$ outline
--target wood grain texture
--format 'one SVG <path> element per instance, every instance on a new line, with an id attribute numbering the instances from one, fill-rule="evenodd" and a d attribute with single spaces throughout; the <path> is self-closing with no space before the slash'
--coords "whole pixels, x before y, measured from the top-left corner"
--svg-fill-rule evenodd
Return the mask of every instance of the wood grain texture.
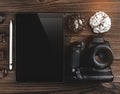
<path id="1" fill-rule="evenodd" d="M 105 40 L 109 41 L 113 51 L 115 59 L 111 67 L 112 67 L 112 71 L 114 75 L 114 83 L 110 83 L 92 84 L 78 84 L 66 84 L 58 83 L 60 84 L 52 83 L 19 83 L 15 81 L 15 71 L 9 71 L 9 72 L 6 78 L 0 79 L 0 94 L 120 94 L 120 83 L 117 82 L 120 82 L 120 0 L 0 0 L 0 12 L 1 12 L 5 13 L 6 17 L 6 19 L 4 23 L 0 25 L 0 32 L 5 32 L 9 35 L 8 29 L 9 31 L 9 23 L 10 19 L 14 19 L 15 15 L 15 13 L 20 12 L 62 12 L 67 13 L 76 12 L 80 12 L 85 19 L 87 23 L 87 25 L 86 29 L 82 32 L 78 34 L 73 33 L 69 33 L 69 31 L 65 30 L 64 32 L 66 37 L 66 41 L 67 41 L 65 45 L 67 45 L 72 42 L 76 41 L 80 41 L 87 38 L 89 36 L 93 35 L 92 30 L 89 25 L 88 23 L 89 19 L 95 12 L 99 11 L 103 11 L 107 13 L 110 17 L 112 21 L 112 26 L 109 32 L 104 35 Z M 8 49 L 8 41 L 4 44 L 0 43 L 0 47 L 2 48 Z"/>
<path id="2" fill-rule="evenodd" d="M 79 11 L 83 12 L 87 12 L 91 11 L 95 12 L 101 10 L 107 12 L 113 12 L 117 13 L 119 12 L 119 8 L 120 4 L 119 0 L 99 0 L 101 1 L 95 0 L 90 1 L 92 0 L 18 0 L 20 1 L 16 0 L 10 0 L 12 1 L 6 0 L 0 0 L 0 11 L 5 12 L 81 12 Z"/>
<path id="3" fill-rule="evenodd" d="M 0 83 L 0 94 L 119 94 L 120 92 L 120 83 L 56 83 L 58 84 L 54 83 L 19 83 L 14 81 L 16 80 L 10 80 L 10 78 L 8 77 L 12 77 L 15 72 L 16 71 L 11 71 L 10 73 L 9 71 L 9 76 L 7 76 L 4 80 L 6 80 L 4 83 L 2 80 L 2 84 L 0 81 L 1 85 Z M 9 82 L 8 80 L 9 78 Z"/>

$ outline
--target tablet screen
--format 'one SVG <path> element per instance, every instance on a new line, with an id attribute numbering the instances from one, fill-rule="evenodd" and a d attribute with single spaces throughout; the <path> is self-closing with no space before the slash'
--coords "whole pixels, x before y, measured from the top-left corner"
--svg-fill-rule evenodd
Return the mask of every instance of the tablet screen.
<path id="1" fill-rule="evenodd" d="M 63 80 L 63 21 L 62 14 L 60 13 L 19 13 L 17 14 L 16 15 L 16 80 L 19 81 L 30 81 L 51 82 L 59 82 Z"/>

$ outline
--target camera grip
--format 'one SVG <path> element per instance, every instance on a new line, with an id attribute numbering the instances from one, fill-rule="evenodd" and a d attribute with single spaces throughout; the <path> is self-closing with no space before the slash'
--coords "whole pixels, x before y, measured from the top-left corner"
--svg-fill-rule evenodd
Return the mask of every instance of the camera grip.
<path id="1" fill-rule="evenodd" d="M 72 63 L 72 75 L 73 79 L 77 79 L 81 80 L 82 78 L 80 70 L 80 59 L 81 45 L 79 44 L 77 45 L 75 45 L 72 49 L 72 59 L 71 57 L 72 61 L 71 59 Z"/>

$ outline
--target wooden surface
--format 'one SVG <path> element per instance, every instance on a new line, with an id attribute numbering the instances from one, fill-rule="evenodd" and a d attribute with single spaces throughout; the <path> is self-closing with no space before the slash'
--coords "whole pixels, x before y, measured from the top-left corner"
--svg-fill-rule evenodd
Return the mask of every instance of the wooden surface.
<path id="1" fill-rule="evenodd" d="M 34 12 L 32 11 L 37 12 L 85 12 L 90 11 L 95 12 L 100 10 L 108 12 L 114 12 L 118 13 L 119 12 L 120 4 L 119 0 L 18 0 L 20 1 L 16 0 L 10 0 L 12 1 L 6 0 L 0 0 L 0 11 L 13 12 Z"/>
<path id="2" fill-rule="evenodd" d="M 104 35 L 104 38 L 109 41 L 113 51 L 115 58 L 114 62 L 112 65 L 112 70 L 115 78 L 114 79 L 113 83 L 90 84 L 62 84 L 40 83 L 19 83 L 15 82 L 15 71 L 10 71 L 8 74 L 8 76 L 2 79 L 0 79 L 0 94 L 33 94 L 29 92 L 34 92 L 34 94 L 115 94 L 120 94 L 120 46 L 120 0 L 0 0 L 0 12 L 1 12 L 5 13 L 6 17 L 6 19 L 4 23 L 2 24 L 0 24 L 0 32 L 5 32 L 9 34 L 8 30 L 9 30 L 8 26 L 9 22 L 10 19 L 14 19 L 14 14 L 18 12 L 65 12 L 63 13 L 70 12 L 80 12 L 82 16 L 83 17 L 84 17 L 87 23 L 87 26 L 85 30 L 79 34 L 69 33 L 69 31 L 65 30 L 64 30 L 67 40 L 66 38 L 67 43 L 70 43 L 75 41 L 82 40 L 93 34 L 91 29 L 89 25 L 88 24 L 89 19 L 95 12 L 99 11 L 103 11 L 107 13 L 110 17 L 112 21 L 112 26 L 109 32 Z M 6 49 L 8 49 L 8 44 L 5 45 Z M 0 44 L 0 46 L 1 48 L 3 44 Z"/>
<path id="3" fill-rule="evenodd" d="M 120 83 L 114 83 L 116 82 L 112 83 L 113 82 L 109 83 L 24 83 L 26 82 L 22 83 L 19 83 L 15 81 L 16 80 L 11 78 L 15 76 L 15 71 L 10 71 L 7 77 L 1 80 L 0 81 L 0 94 L 120 94 Z"/>

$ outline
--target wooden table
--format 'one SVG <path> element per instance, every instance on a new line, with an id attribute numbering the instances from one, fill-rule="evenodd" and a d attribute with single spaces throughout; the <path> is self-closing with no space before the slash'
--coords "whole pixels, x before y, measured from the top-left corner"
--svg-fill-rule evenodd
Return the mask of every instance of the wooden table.
<path id="1" fill-rule="evenodd" d="M 110 83 L 100 83 L 102 84 L 95 83 L 91 84 L 91 83 L 66 83 L 68 84 L 62 83 L 57 83 L 59 84 L 53 83 L 19 83 L 15 81 L 15 71 L 9 71 L 8 76 L 2 79 L 0 79 L 0 94 L 120 94 L 120 45 L 120 1 L 118 0 L 99 0 L 101 1 L 95 0 L 0 0 L 0 12 L 5 14 L 6 18 L 5 22 L 2 24 L 0 24 L 0 32 L 5 32 L 9 35 L 9 31 L 8 28 L 10 19 L 14 19 L 16 13 L 19 12 L 65 12 L 63 13 L 80 12 L 82 16 L 83 17 L 84 17 L 86 21 L 88 23 L 89 19 L 95 12 L 99 11 L 103 11 L 107 13 L 110 17 L 112 21 L 112 26 L 109 32 L 104 35 L 104 38 L 109 41 L 113 51 L 115 59 L 112 65 L 112 69 L 114 76 L 114 81 Z M 64 30 L 64 34 L 66 35 L 66 43 L 70 43 L 75 41 L 84 39 L 91 35 L 93 35 L 92 31 L 89 25 L 87 24 L 87 26 L 83 33 L 78 34 L 74 34 L 68 33 L 70 31 Z M 7 36 L 7 42 L 4 44 L 0 43 L 0 48 L 5 48 L 7 52 L 8 50 L 8 44 L 9 40 L 8 39 L 9 37 Z M 3 61 L 8 62 L 8 52 L 6 57 L 7 58 Z M 0 63 L 2 62 L 1 60 Z"/>
<path id="2" fill-rule="evenodd" d="M 30 83 L 26 82 L 22 83 L 18 82 L 15 81 L 15 71 L 10 71 L 7 77 L 3 79 L 0 80 L 0 94 L 119 94 L 120 92 L 120 83 L 115 82 L 113 83 L 114 82 L 108 83 L 32 83 L 32 82 Z"/>

